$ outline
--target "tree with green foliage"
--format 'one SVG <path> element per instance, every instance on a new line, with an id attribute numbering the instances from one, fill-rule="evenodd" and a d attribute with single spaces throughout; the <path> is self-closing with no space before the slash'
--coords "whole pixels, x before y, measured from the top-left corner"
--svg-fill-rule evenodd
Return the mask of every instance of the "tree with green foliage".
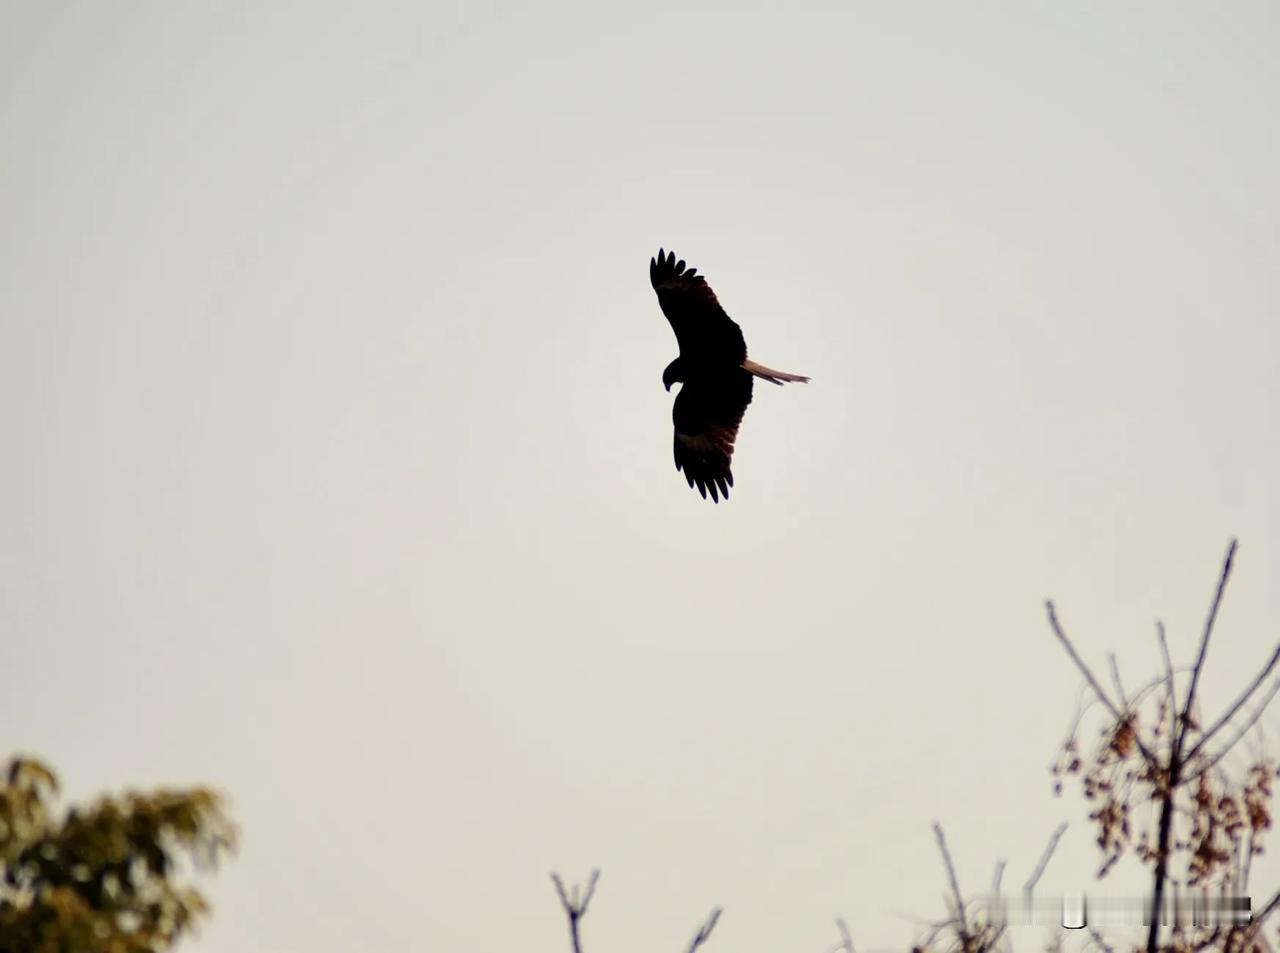
<path id="1" fill-rule="evenodd" d="M 34 759 L 14 758 L 9 763 L 0 786 L 0 953 L 157 953 L 171 949 L 210 909 L 201 892 L 183 883 L 183 873 L 191 868 L 210 871 L 235 848 L 237 835 L 218 794 L 205 788 L 135 792 L 101 797 L 84 807 L 57 812 L 58 779 L 48 767 Z"/>

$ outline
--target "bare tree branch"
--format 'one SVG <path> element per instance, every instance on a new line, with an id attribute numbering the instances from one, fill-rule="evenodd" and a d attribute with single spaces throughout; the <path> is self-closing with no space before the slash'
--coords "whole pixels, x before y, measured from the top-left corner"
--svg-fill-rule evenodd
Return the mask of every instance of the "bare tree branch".
<path id="1" fill-rule="evenodd" d="M 1253 920 L 1261 925 L 1271 914 L 1280 910 L 1280 890 L 1277 891 Z"/>
<path id="2" fill-rule="evenodd" d="M 837 949 L 851 953 L 856 953 L 852 937 L 847 925 L 843 918 L 836 918 L 836 925 L 841 935 L 841 944 Z"/>
<path id="3" fill-rule="evenodd" d="M 1157 636 L 1160 647 L 1165 668 L 1165 678 L 1167 686 L 1170 726 L 1170 746 L 1177 734 L 1177 722 L 1176 699 L 1174 687 L 1174 673 L 1163 622 L 1156 620 Z"/>
<path id="4" fill-rule="evenodd" d="M 1099 948 L 1104 953 L 1114 953 L 1113 947 L 1108 944 L 1105 938 L 1096 928 L 1091 928 L 1090 933 L 1091 939 Z"/>
<path id="5" fill-rule="evenodd" d="M 1246 928 L 1244 949 L 1250 949 L 1252 941 L 1261 933 L 1266 921 L 1272 914 L 1280 910 L 1280 890 L 1278 890 L 1257 914 L 1253 916 L 1251 921 Z"/>
<path id="6" fill-rule="evenodd" d="M 1152 914 L 1146 946 L 1148 953 L 1157 953 L 1158 942 L 1170 853 L 1170 841 L 1176 794 L 1182 782 L 1181 773 L 1184 765 L 1183 750 L 1191 722 L 1191 715 L 1199 680 L 1207 654 L 1208 647 L 1226 583 L 1229 577 L 1238 541 L 1232 538 L 1226 557 L 1203 633 L 1197 658 L 1193 667 L 1185 702 L 1178 717 L 1180 724 L 1172 742 L 1167 768 L 1167 787 L 1161 798 L 1160 814 L 1152 904 Z"/>
<path id="7" fill-rule="evenodd" d="M 687 950 L 687 953 L 692 953 L 707 940 L 715 926 L 723 910 L 717 907 L 713 909 L 707 920 L 702 925 L 693 938 Z"/>
<path id="8" fill-rule="evenodd" d="M 1030 895 L 1033 891 L 1036 884 L 1046 869 L 1060 839 L 1069 826 L 1066 822 L 1062 822 L 1053 833 L 1035 869 L 1023 887 L 1024 895 Z"/>
<path id="9" fill-rule="evenodd" d="M 1259 704 L 1250 716 L 1239 728 L 1228 743 L 1224 745 L 1211 759 L 1197 769 L 1185 779 L 1188 784 L 1196 780 L 1202 775 L 1213 768 L 1248 732 L 1258 720 L 1274 698 L 1280 691 L 1280 679 L 1277 679 Z"/>
<path id="10" fill-rule="evenodd" d="M 1200 676 L 1207 654 L 1208 647 L 1225 587 L 1231 571 L 1238 541 L 1232 538 L 1203 633 L 1197 658 L 1192 670 L 1192 675 L 1182 713 L 1182 728 L 1180 732 L 1177 750 L 1180 756 Z"/>
<path id="11" fill-rule="evenodd" d="M 1278 643 L 1269 661 L 1250 685 L 1212 727 L 1206 730 L 1196 744 L 1186 756 L 1187 761 L 1193 760 L 1215 734 L 1228 723 L 1246 703 L 1251 695 L 1259 688 L 1280 660 L 1280 643 Z"/>
<path id="12" fill-rule="evenodd" d="M 953 863 L 947 847 L 944 833 L 940 823 L 935 821 L 933 827 L 934 831 L 947 872 L 954 900 L 955 910 L 955 925 L 965 951 L 972 950 L 972 940 L 968 931 L 964 901 L 962 897 Z"/>
<path id="13" fill-rule="evenodd" d="M 1121 679 L 1116 656 L 1114 653 L 1109 653 L 1108 658 L 1109 666 L 1112 679 L 1121 707 L 1127 711 L 1129 707 L 1129 703 L 1126 697 Z"/>
<path id="14" fill-rule="evenodd" d="M 1050 600 L 1046 600 L 1046 607 L 1050 623 L 1053 631 L 1077 667 L 1085 677 L 1094 691 L 1096 697 L 1101 701 L 1116 720 L 1121 720 L 1120 712 L 1105 693 L 1092 672 L 1079 656 L 1074 647 L 1063 630 L 1057 618 L 1054 603 Z"/>
<path id="15" fill-rule="evenodd" d="M 600 869 L 592 869 L 585 892 L 577 885 L 567 892 L 559 874 L 552 872 L 551 877 L 569 921 L 573 953 L 582 953 L 579 928 L 579 921 L 586 913 L 600 874 Z"/>
<path id="16" fill-rule="evenodd" d="M 1047 613 L 1053 632 L 1077 667 L 1085 677 L 1096 696 L 1104 705 L 1118 724 L 1125 722 L 1125 717 L 1105 693 L 1092 672 L 1080 657 L 1059 623 L 1052 600 L 1046 600 Z M 1155 756 L 1146 746 L 1139 736 L 1135 733 L 1135 739 L 1138 749 L 1151 768 L 1155 769 L 1159 767 L 1159 763 Z"/>

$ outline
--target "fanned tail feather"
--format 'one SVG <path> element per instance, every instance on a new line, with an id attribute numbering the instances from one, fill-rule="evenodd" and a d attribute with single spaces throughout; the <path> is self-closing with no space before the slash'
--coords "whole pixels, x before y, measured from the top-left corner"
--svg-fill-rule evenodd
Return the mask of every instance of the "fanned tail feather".
<path id="1" fill-rule="evenodd" d="M 809 377 L 776 370 L 770 368 L 748 359 L 743 362 L 741 367 L 755 376 L 780 386 L 785 382 L 809 382 Z"/>

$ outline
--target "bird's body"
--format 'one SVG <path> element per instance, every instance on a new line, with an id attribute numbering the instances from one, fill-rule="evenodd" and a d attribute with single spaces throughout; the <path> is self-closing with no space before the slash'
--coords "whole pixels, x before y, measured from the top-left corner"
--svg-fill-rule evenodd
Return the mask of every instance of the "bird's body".
<path id="1" fill-rule="evenodd" d="M 704 278 L 662 249 L 650 263 L 650 277 L 661 307 L 673 327 L 681 354 L 663 371 L 663 383 L 669 391 L 672 383 L 683 384 L 673 406 L 675 466 L 684 472 L 690 487 L 696 486 L 705 499 L 709 491 L 713 502 L 726 497 L 733 482 L 730 462 L 738 429 L 752 395 L 754 376 L 776 383 L 809 381 L 807 377 L 773 370 L 748 359 L 744 337 L 738 325 L 726 314 Z"/>

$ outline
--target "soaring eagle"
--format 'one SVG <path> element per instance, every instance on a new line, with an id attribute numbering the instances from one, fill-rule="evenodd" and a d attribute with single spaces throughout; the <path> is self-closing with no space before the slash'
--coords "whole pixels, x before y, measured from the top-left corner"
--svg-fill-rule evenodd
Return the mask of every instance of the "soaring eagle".
<path id="1" fill-rule="evenodd" d="M 779 385 L 785 382 L 808 382 L 807 377 L 774 370 L 749 360 L 741 328 L 725 313 L 705 279 L 673 254 L 661 251 L 650 261 L 650 278 L 661 307 L 676 335 L 681 354 L 664 369 L 662 380 L 668 392 L 673 382 L 683 384 L 673 406 L 675 467 L 683 471 L 690 487 L 696 486 L 705 500 L 708 490 L 714 503 L 727 498 L 734 479 L 729 466 L 738 429 L 752 397 L 753 375 Z"/>

